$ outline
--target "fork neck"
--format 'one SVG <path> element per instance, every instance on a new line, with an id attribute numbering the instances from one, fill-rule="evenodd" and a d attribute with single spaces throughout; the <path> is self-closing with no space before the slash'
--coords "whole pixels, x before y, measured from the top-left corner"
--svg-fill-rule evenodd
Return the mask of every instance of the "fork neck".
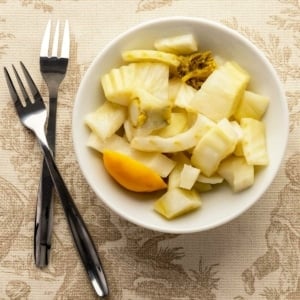
<path id="1" fill-rule="evenodd" d="M 62 78 L 59 78 L 59 80 L 55 78 L 51 78 L 50 80 L 50 76 L 48 77 L 44 73 L 44 78 L 46 82 L 48 88 L 49 96 L 49 100 L 57 100 L 59 87 L 62 80 Z"/>
<path id="2" fill-rule="evenodd" d="M 47 149 L 51 154 L 52 156 L 52 152 L 49 146 L 46 136 L 45 131 L 43 127 L 39 127 L 31 129 L 33 130 L 40 143 L 42 148 L 47 148 Z"/>
<path id="3" fill-rule="evenodd" d="M 53 89 L 53 91 L 49 89 L 49 101 L 53 102 L 55 101 L 56 103 L 58 95 L 57 88 L 55 92 Z"/>

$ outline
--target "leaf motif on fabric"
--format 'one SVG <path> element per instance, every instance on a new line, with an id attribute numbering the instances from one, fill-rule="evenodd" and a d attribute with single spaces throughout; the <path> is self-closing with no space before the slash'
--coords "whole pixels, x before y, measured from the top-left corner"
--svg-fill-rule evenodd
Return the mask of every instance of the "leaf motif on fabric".
<path id="1" fill-rule="evenodd" d="M 161 7 L 170 6 L 173 4 L 174 0 L 139 0 L 137 6 L 136 12 L 149 11 L 155 10 L 161 8 Z"/>
<path id="2" fill-rule="evenodd" d="M 273 25 L 278 29 L 281 30 L 287 30 L 291 31 L 295 33 L 299 33 L 300 29 L 300 4 L 298 0 L 283 0 L 279 1 L 287 5 L 285 8 L 280 11 L 279 15 L 271 15 L 268 24 Z"/>
<path id="3" fill-rule="evenodd" d="M 238 19 L 234 17 L 230 20 L 228 19 L 223 21 L 224 24 L 233 29 L 239 32 L 250 40 L 259 48 L 263 51 L 273 65 L 283 81 L 286 82 L 289 78 L 294 79 L 300 79 L 300 66 L 292 61 L 292 57 L 296 55 L 292 50 L 292 46 L 288 46 L 284 44 L 278 35 L 270 33 L 266 38 L 259 32 L 246 26 L 239 25 Z"/>
<path id="4" fill-rule="evenodd" d="M 0 260 L 2 260 L 6 255 L 8 253 L 13 242 L 20 230 L 22 222 L 24 218 L 24 204 L 21 195 L 13 184 L 9 182 L 4 178 L 0 177 L 0 191 L 1 189 L 0 198 L 0 238 L 1 242 L 0 253 Z M 7 226 L 8 223 L 11 226 Z"/>
<path id="5" fill-rule="evenodd" d="M 0 31 L 0 58 L 5 54 L 7 53 L 8 48 L 8 44 L 5 42 L 8 40 L 10 40 L 16 37 L 12 34 L 12 33 L 4 31 Z M 0 16 L 0 24 L 6 22 L 6 19 Z"/>
<path id="6" fill-rule="evenodd" d="M 290 124 L 289 131 L 292 132 L 298 127 L 300 126 L 300 106 L 299 102 L 300 96 L 300 91 L 295 91 L 293 92 L 287 92 L 286 94 L 288 101 L 289 113 L 290 111 L 289 118 L 289 122 Z"/>

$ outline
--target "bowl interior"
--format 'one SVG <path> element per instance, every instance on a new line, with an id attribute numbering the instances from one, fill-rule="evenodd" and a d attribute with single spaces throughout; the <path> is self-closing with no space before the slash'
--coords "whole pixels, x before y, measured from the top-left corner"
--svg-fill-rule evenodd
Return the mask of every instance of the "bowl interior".
<path id="1" fill-rule="evenodd" d="M 158 231 L 173 233 L 186 233 L 202 231 L 221 225 L 235 218 L 246 210 L 261 197 L 273 180 L 278 170 L 283 157 L 287 142 L 288 130 L 288 116 L 287 107 L 283 91 L 277 75 L 269 62 L 257 48 L 242 36 L 236 32 L 220 24 L 202 19 L 179 17 L 174 17 L 152 21 L 139 25 L 117 37 L 102 50 L 92 63 L 81 82 L 74 105 L 73 118 L 73 136 L 75 152 L 81 169 L 87 181 L 99 198 L 118 214 L 135 224 Z M 153 202 L 160 195 L 156 193 L 147 195 L 129 192 L 120 187 L 108 176 L 103 167 L 101 157 L 95 152 L 86 146 L 89 131 L 83 121 L 85 115 L 94 110 L 103 102 L 104 97 L 100 87 L 100 76 L 112 68 L 117 67 L 122 63 L 121 56 L 122 51 L 130 49 L 152 49 L 154 39 L 192 32 L 196 38 L 201 50 L 212 50 L 213 54 L 218 55 L 228 60 L 235 60 L 251 74 L 251 80 L 250 87 L 252 91 L 260 93 L 270 98 L 270 104 L 264 119 L 266 126 L 267 145 L 270 161 L 269 165 L 258 172 L 255 178 L 255 184 L 248 190 L 234 194 L 226 185 L 216 188 L 211 192 L 202 194 L 203 205 L 201 209 L 169 222 L 153 211 Z"/>

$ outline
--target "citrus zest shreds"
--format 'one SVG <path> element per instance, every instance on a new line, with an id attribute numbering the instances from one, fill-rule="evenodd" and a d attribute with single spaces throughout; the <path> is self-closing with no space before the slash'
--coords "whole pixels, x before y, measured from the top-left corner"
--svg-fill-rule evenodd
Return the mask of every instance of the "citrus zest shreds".
<path id="1" fill-rule="evenodd" d="M 104 166 L 108 173 L 122 186 L 127 189 L 131 191 L 140 192 L 151 192 L 167 188 L 167 185 L 161 177 L 154 171 L 140 162 L 128 156 L 115 151 L 107 150 L 103 150 L 103 158 Z"/>

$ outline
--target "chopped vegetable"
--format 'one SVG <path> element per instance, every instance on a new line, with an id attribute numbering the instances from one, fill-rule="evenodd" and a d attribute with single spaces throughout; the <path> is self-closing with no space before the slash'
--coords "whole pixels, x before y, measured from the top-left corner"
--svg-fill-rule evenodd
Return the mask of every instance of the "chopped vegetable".
<path id="1" fill-rule="evenodd" d="M 102 105 L 94 112 L 87 114 L 85 118 L 85 122 L 90 128 L 93 131 L 103 140 L 109 137 L 117 131 L 122 125 L 126 119 L 127 115 L 127 111 L 124 107 L 114 103 L 108 102 L 110 101 L 105 101 L 103 105 Z"/>
<path id="2" fill-rule="evenodd" d="M 208 177 L 209 176 L 206 176 L 202 174 L 200 174 L 197 179 L 198 182 L 212 184 L 218 184 L 223 182 L 224 178 L 216 174 L 213 175 Z"/>
<path id="3" fill-rule="evenodd" d="M 158 63 L 151 63 L 148 62 L 144 63 L 134 63 L 122 66 L 119 68 L 115 68 L 102 76 L 101 83 L 106 99 L 112 102 L 127 106 L 129 105 L 136 91 L 136 87 L 139 89 L 144 89 L 162 101 L 168 101 L 168 95 L 169 68 L 166 64 Z"/>
<path id="4" fill-rule="evenodd" d="M 249 82 L 250 78 L 249 74 L 234 62 L 227 62 L 215 70 L 206 80 L 201 88 L 197 92 L 191 102 L 191 105 L 194 109 L 215 121 L 218 121 L 224 118 L 230 118 L 234 113 Z"/>
<path id="5" fill-rule="evenodd" d="M 133 82 L 133 93 L 137 89 L 143 89 L 145 90 L 166 104 L 168 102 L 169 70 L 168 64 L 160 63 L 153 63 L 145 62 L 143 63 L 136 63 L 135 65 L 136 73 L 135 78 Z"/>
<path id="6" fill-rule="evenodd" d="M 183 55 L 190 54 L 198 50 L 198 46 L 196 41 L 193 35 L 191 34 L 186 34 L 184 35 L 176 36 L 158 39 L 154 42 L 154 47 L 158 50 L 160 51 Z"/>
<path id="7" fill-rule="evenodd" d="M 128 105 L 131 98 L 133 87 L 133 83 L 136 76 L 136 64 L 131 64 L 129 65 L 122 66 L 119 68 L 114 68 L 108 73 L 102 76 L 101 81 L 101 85 L 103 89 L 106 99 L 112 102 L 117 103 L 123 105 Z"/>
<path id="8" fill-rule="evenodd" d="M 255 119 L 260 120 L 264 114 L 267 108 L 269 103 L 269 99 L 266 97 L 253 92 L 249 91 L 246 90 L 241 100 L 239 105 L 236 110 L 234 114 L 234 118 L 238 121 L 239 121 L 243 118 L 251 118 Z"/>
<path id="9" fill-rule="evenodd" d="M 212 51 L 200 51 L 192 34 L 168 37 L 157 40 L 154 45 L 155 50 L 131 50 L 121 53 L 125 64 L 102 75 L 101 82 L 105 98 L 104 104 L 86 116 L 85 121 L 91 131 L 87 145 L 102 154 L 105 169 L 120 185 L 129 190 L 139 192 L 149 192 L 166 189 L 165 193 L 154 202 L 154 210 L 167 219 L 173 219 L 201 207 L 200 194 L 214 189 L 216 185 L 226 184 L 235 192 L 240 192 L 254 185 L 255 166 L 266 166 L 269 162 L 263 117 L 270 102 L 268 98 L 249 90 L 250 75 L 236 62 L 213 56 Z"/>
<path id="10" fill-rule="evenodd" d="M 196 209 L 201 206 L 201 199 L 197 192 L 193 190 L 189 190 L 178 188 L 170 189 L 154 203 L 154 209 L 163 216 L 168 219 L 172 219 L 179 216 L 183 215 Z"/>
<path id="11" fill-rule="evenodd" d="M 169 123 L 171 112 L 171 107 L 169 103 L 165 101 L 162 101 L 146 91 L 142 89 L 136 89 L 135 93 L 131 102 L 128 109 L 129 115 L 129 119 L 134 127 L 142 127 L 146 129 L 149 134 L 154 130 L 159 129 L 164 127 Z"/>
<path id="12" fill-rule="evenodd" d="M 169 120 L 169 124 L 164 127 L 163 128 L 156 131 L 155 134 L 156 134 L 164 138 L 175 136 L 187 130 L 188 126 L 188 117 L 186 112 L 182 111 L 178 112 L 172 112 L 170 115 Z"/>
<path id="13" fill-rule="evenodd" d="M 179 187 L 191 190 L 197 180 L 198 177 L 200 173 L 200 169 L 194 167 L 188 164 L 184 164 L 182 171 L 180 175 L 180 182 Z"/>
<path id="14" fill-rule="evenodd" d="M 149 62 L 164 63 L 174 68 L 178 67 L 180 64 L 180 60 L 177 55 L 160 51 L 152 50 L 128 50 L 130 51 L 125 51 L 122 53 L 122 57 L 125 62 Z"/>
<path id="15" fill-rule="evenodd" d="M 195 95 L 197 90 L 195 89 L 191 86 L 183 82 L 181 82 L 181 84 L 179 88 L 175 98 L 174 99 L 174 105 L 178 107 L 182 108 L 188 111 L 196 111 L 191 106 L 191 102 Z"/>
<path id="16" fill-rule="evenodd" d="M 260 121 L 250 118 L 242 118 L 241 121 L 241 127 L 244 133 L 242 141 L 242 146 L 244 155 L 248 164 L 253 165 L 267 165 L 269 161 L 268 156 L 265 135 L 265 128 L 264 124 Z"/>
<path id="17" fill-rule="evenodd" d="M 218 173 L 229 183 L 232 188 L 234 192 L 238 192 L 248 188 L 253 185 L 254 181 L 254 166 L 247 163 L 244 157 L 231 156 L 222 161 L 218 169 Z"/>
<path id="18" fill-rule="evenodd" d="M 225 157 L 232 153 L 235 148 L 237 141 L 237 137 L 234 130 L 231 125 L 227 119 L 224 119 L 210 129 L 200 140 L 193 151 L 191 159 L 192 165 L 198 167 L 204 175 L 209 176 L 213 175 L 217 170 L 220 163 Z"/>
<path id="19" fill-rule="evenodd" d="M 197 118 L 193 125 L 187 130 L 175 136 L 165 138 L 158 135 L 138 136 L 133 138 L 131 142 L 131 146 L 136 149 L 143 151 L 150 152 L 152 151 L 165 153 L 169 153 L 187 150 L 195 146 L 198 142 L 203 134 L 212 126 L 213 122 L 204 116 L 205 115 L 198 114 Z"/>

